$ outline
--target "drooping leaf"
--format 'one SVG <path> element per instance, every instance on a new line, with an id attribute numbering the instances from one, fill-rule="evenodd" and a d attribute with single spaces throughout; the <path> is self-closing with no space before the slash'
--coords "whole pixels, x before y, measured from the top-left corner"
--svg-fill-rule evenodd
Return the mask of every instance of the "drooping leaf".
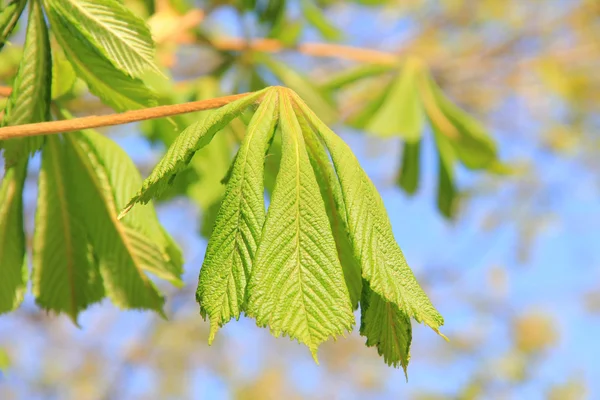
<path id="1" fill-rule="evenodd" d="M 318 118 L 298 97 L 294 95 L 295 101 L 322 137 L 330 153 L 342 190 L 349 232 L 355 255 L 361 264 L 363 277 L 368 281 L 372 290 L 397 306 L 419 322 L 423 321 L 437 332 L 443 322 L 443 318 L 434 307 L 416 280 L 394 238 L 390 222 L 382 200 L 375 187 L 347 145 Z"/>
<path id="2" fill-rule="evenodd" d="M 23 229 L 23 207 L 22 194 L 27 168 L 27 160 L 23 160 L 13 167 L 7 170 L 0 187 L 0 314 L 11 311 L 18 307 L 22 301 L 26 289 L 27 279 L 27 267 L 25 261 L 25 235 Z"/>
<path id="3" fill-rule="evenodd" d="M 438 153 L 438 175 L 437 198 L 437 204 L 440 211 L 446 218 L 450 218 L 454 217 L 457 207 L 458 200 L 456 187 L 455 183 L 454 172 L 457 157 L 454 149 L 450 143 L 452 139 L 450 139 L 434 127 L 433 130 Z"/>
<path id="4" fill-rule="evenodd" d="M 150 31 L 145 22 L 130 11 L 120 2 L 116 0 L 46 0 L 50 11 L 59 16 L 70 24 L 93 45 L 95 50 L 101 54 L 123 72 L 132 77 L 141 77 L 144 71 L 149 70 L 160 72 L 154 61 L 154 45 Z"/>
<path id="5" fill-rule="evenodd" d="M 18 21 L 27 2 L 26 0 L 17 0 L 12 2 L 5 8 L 0 11 L 0 49 L 1 51 L 7 41 Z"/>
<path id="6" fill-rule="evenodd" d="M 91 92 L 98 97 L 106 104 L 118 111 L 123 111 L 154 106 L 156 102 L 156 96 L 140 79 L 132 78 L 116 68 L 97 50 L 89 43 L 88 39 L 79 32 L 72 23 L 54 8 L 48 7 L 47 12 L 54 35 L 64 51 L 66 58 L 70 61 L 78 76 L 86 82 Z"/>
<path id="7" fill-rule="evenodd" d="M 333 105 L 325 96 L 323 92 L 306 77 L 302 75 L 294 69 L 283 64 L 266 55 L 262 54 L 260 56 L 256 55 L 257 61 L 264 65 L 287 87 L 298 93 L 302 98 L 306 100 L 307 104 L 318 113 L 319 117 L 328 123 L 335 121 L 337 117 L 337 112 Z"/>
<path id="8" fill-rule="evenodd" d="M 319 186 L 336 244 L 339 259 L 343 269 L 345 281 L 348 288 L 353 309 L 357 309 L 361 294 L 362 281 L 360 264 L 354 255 L 350 241 L 345 213 L 341 213 L 345 208 L 341 188 L 334 169 L 324 146 L 302 114 L 296 115 L 301 127 L 309 156 Z"/>
<path id="9" fill-rule="evenodd" d="M 467 168 L 474 169 L 483 169 L 487 168 L 497 160 L 497 151 L 495 142 L 489 135 L 481 124 L 447 98 L 439 86 L 429 77 L 428 81 L 437 105 L 446 117 L 453 125 L 458 133 L 456 137 L 452 135 L 446 135 L 452 139 L 448 141 L 454 149 L 458 158 Z M 440 132 L 444 132 L 443 126 L 436 126 Z M 436 125 L 436 120 L 430 116 L 433 124 Z"/>
<path id="10" fill-rule="evenodd" d="M 342 32 L 329 21 L 327 19 L 321 9 L 310 0 L 300 1 L 303 14 L 309 24 L 317 30 L 321 36 L 329 41 L 335 41 L 340 40 L 343 36 Z"/>
<path id="11" fill-rule="evenodd" d="M 63 52 L 58 48 L 54 48 L 52 51 L 52 86 L 51 95 L 52 99 L 57 99 L 69 93 L 73 88 L 75 84 L 77 76 L 76 73 L 71 64 L 65 57 Z"/>
<path id="12" fill-rule="evenodd" d="M 35 0 L 30 3 L 29 17 L 23 55 L 6 109 L 6 114 L 2 121 L 2 126 L 41 122 L 49 119 L 52 68 L 48 32 L 39 0 Z M 6 165 L 10 166 L 38 150 L 43 145 L 43 136 L 9 139 L 1 143 L 3 148 Z"/>
<path id="13" fill-rule="evenodd" d="M 392 83 L 390 90 L 381 105 L 375 113 L 370 121 L 366 124 L 365 129 L 378 135 L 386 137 L 397 135 L 402 137 L 408 142 L 412 143 L 420 139 L 424 127 L 425 119 L 425 113 L 422 105 L 418 88 L 418 76 L 421 70 L 421 65 L 419 61 L 415 59 L 409 58 L 398 75 Z"/>
<path id="14" fill-rule="evenodd" d="M 361 302 L 361 319 L 360 334 L 367 338 L 366 345 L 370 347 L 377 347 L 379 355 L 383 357 L 386 364 L 396 367 L 402 366 L 405 376 L 407 373 L 407 368 L 410 357 L 410 348 L 412 337 L 412 329 L 409 315 L 401 308 L 392 302 L 386 301 L 378 294 L 371 290 L 367 282 L 364 281 Z"/>
<path id="15" fill-rule="evenodd" d="M 162 313 L 163 298 L 143 271 L 148 271 L 176 285 L 180 285 L 181 258 L 172 256 L 179 254 L 173 242 L 168 238 L 156 220 L 156 216 L 152 208 L 140 207 L 122 220 L 117 219 L 118 211 L 141 183 L 141 179 L 133 163 L 119 147 L 111 141 L 92 131 L 87 131 L 66 136 L 67 159 L 70 166 L 72 183 L 79 188 L 79 194 L 76 198 L 75 209 L 79 209 L 95 253 L 98 259 L 100 271 L 104 281 L 106 293 L 118 307 L 152 309 Z"/>
<path id="16" fill-rule="evenodd" d="M 400 172 L 398 178 L 398 185 L 407 193 L 411 195 L 417 191 L 419 185 L 420 173 L 420 156 L 421 140 L 413 143 L 405 141 L 403 144 L 402 161 Z"/>
<path id="17" fill-rule="evenodd" d="M 212 341 L 218 329 L 232 318 L 238 319 L 246 301 L 246 284 L 251 273 L 253 261 L 260 238 L 265 216 L 263 176 L 265 154 L 278 117 L 277 91 L 270 91 L 266 95 L 251 121 L 247 133 L 236 157 L 223 201 L 215 222 L 214 232 L 209 241 L 204 262 L 200 274 L 197 297 L 203 316 L 208 316 L 210 321 L 209 345 Z"/>
<path id="18" fill-rule="evenodd" d="M 248 315 L 255 317 L 259 326 L 269 326 L 272 333 L 277 336 L 281 334 L 288 335 L 307 345 L 315 358 L 318 346 L 330 336 L 340 335 L 353 326 L 354 320 L 349 294 L 344 279 L 342 268 L 338 259 L 336 247 L 319 189 L 304 143 L 302 133 L 289 97 L 292 91 L 280 89 L 280 120 L 282 135 L 282 156 L 281 165 L 248 285 Z"/>
<path id="19" fill-rule="evenodd" d="M 214 111 L 210 111 L 209 117 L 202 121 L 197 122 L 191 125 L 180 134 L 154 169 L 151 174 L 144 182 L 139 192 L 132 198 L 123 211 L 122 215 L 126 214 L 136 202 L 146 203 L 160 194 L 172 181 L 175 175 L 181 171 L 188 165 L 195 153 L 210 142 L 215 134 L 219 131 L 246 108 L 262 97 L 265 91 L 263 90 L 244 97 Z"/>
<path id="20" fill-rule="evenodd" d="M 70 179 L 70 173 L 63 142 L 56 136 L 49 136 L 42 153 L 42 163 L 38 184 L 38 196 L 33 244 L 33 252 L 32 291 L 36 299 L 36 303 L 45 309 L 67 313 L 76 324 L 78 314 L 92 304 L 101 300 L 104 296 L 104 288 L 98 267 L 94 259 L 82 215 L 78 215 L 74 197 L 80 195 Z"/>

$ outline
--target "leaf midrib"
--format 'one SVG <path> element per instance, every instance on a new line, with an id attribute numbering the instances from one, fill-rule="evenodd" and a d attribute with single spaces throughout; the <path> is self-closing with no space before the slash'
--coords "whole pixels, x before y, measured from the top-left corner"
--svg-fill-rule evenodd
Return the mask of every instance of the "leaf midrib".
<path id="1" fill-rule="evenodd" d="M 126 249 L 128 254 L 145 286 L 150 288 L 148 277 L 143 272 L 139 265 L 139 261 L 133 252 L 126 233 L 121 226 L 116 214 L 110 211 L 110 208 L 116 210 L 116 206 L 113 199 L 104 195 L 102 188 L 97 185 L 101 184 L 99 181 L 90 170 L 89 160 L 86 160 L 84 156 L 82 160 L 86 168 L 86 172 L 90 177 L 97 192 L 100 197 L 105 200 L 103 203 L 111 221 L 121 239 Z M 74 143 L 74 147 L 81 157 L 82 156 L 81 151 L 84 151 L 78 145 Z M 96 158 L 96 162 L 100 163 Z M 76 140 L 70 139 L 74 142 Z M 108 180 L 107 175 L 106 178 Z"/>
<path id="2" fill-rule="evenodd" d="M 302 271 L 300 257 L 300 237 L 301 233 L 300 220 L 300 193 L 301 189 L 300 182 L 300 161 L 299 146 L 300 146 L 297 133 L 293 132 L 291 135 L 295 145 L 296 165 L 296 269 L 299 279 L 298 279 L 302 302 L 303 313 L 306 324 L 311 353 L 314 349 L 313 348 L 314 345 L 305 301 L 302 281 Z M 291 105 L 289 97 L 286 97 L 286 93 L 281 93 L 281 96 L 285 98 L 285 105 L 284 109 L 290 129 L 288 130 L 293 131 L 295 127 L 293 126 L 292 122 L 295 116 L 292 109 L 290 114 Z M 282 134 L 285 133 L 282 129 Z"/>
<path id="3" fill-rule="evenodd" d="M 230 259 L 234 259 L 237 255 L 241 263 L 239 238 L 240 236 L 240 223 L 242 212 L 242 203 L 245 199 L 243 195 L 244 189 L 243 191 L 247 167 L 248 154 L 250 149 L 250 144 L 259 126 L 259 122 L 265 115 L 268 109 L 267 107 L 264 107 L 258 117 L 258 119 L 254 129 L 248 133 L 248 146 L 244 155 L 242 166 L 239 193 L 238 197 L 239 201 L 238 202 L 235 234 L 234 241 L 234 250 L 231 254 Z M 233 268 L 230 268 L 227 280 L 227 286 L 228 288 L 233 277 Z M 222 307 L 226 296 L 227 296 L 227 290 L 225 290 L 221 296 L 220 301 Z M 244 269 L 243 264 L 241 269 Z"/>
<path id="4" fill-rule="evenodd" d="M 89 13 L 78 1 L 69 1 L 69 5 L 70 4 L 88 18 L 89 21 L 96 22 L 96 25 L 102 27 L 113 35 L 119 43 L 121 43 L 125 48 L 130 49 L 132 53 L 138 56 L 151 65 L 154 64 L 145 55 L 137 51 L 135 47 L 130 46 L 127 41 L 122 40 L 120 34 L 112 30 L 109 25 L 105 24 L 100 18 L 94 18 L 94 15 Z M 126 70 L 139 70 L 139 68 L 129 68 L 125 67 Z M 107 49 L 106 52 L 112 52 Z"/>
<path id="5" fill-rule="evenodd" d="M 71 307 L 73 318 L 77 315 L 77 302 L 74 281 L 74 269 L 73 250 L 71 226 L 69 222 L 69 216 L 67 202 L 63 177 L 61 176 L 59 163 L 56 156 L 59 152 L 56 152 L 56 140 L 50 140 L 49 144 L 54 152 L 54 156 L 52 157 L 53 169 L 56 175 L 55 177 L 57 194 L 59 198 L 59 207 L 64 229 L 63 229 L 66 251 L 68 277 L 70 289 Z"/>

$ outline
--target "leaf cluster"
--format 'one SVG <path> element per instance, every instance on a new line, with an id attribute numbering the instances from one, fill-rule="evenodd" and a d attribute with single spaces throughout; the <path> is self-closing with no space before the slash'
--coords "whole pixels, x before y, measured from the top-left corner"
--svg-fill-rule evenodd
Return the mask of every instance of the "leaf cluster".
<path id="1" fill-rule="evenodd" d="M 121 215 L 126 215 L 136 203 L 145 203 L 164 192 L 177 174 L 184 170 L 196 152 L 208 145 L 218 131 L 248 108 L 260 103 L 250 120 L 246 135 L 235 157 L 199 278 L 197 297 L 203 316 L 211 320 L 210 343 L 219 328 L 232 318 L 239 318 L 242 313 L 254 318 L 259 326 L 268 326 L 275 336 L 286 335 L 307 345 L 315 358 L 318 345 L 329 338 L 339 336 L 350 330 L 354 323 L 353 309 L 361 308 L 361 334 L 367 337 L 367 346 L 376 346 L 388 364 L 407 368 L 411 335 L 410 317 L 425 323 L 437 331 L 443 320 L 416 281 L 393 237 L 390 222 L 379 194 L 346 144 L 321 121 L 292 90 L 273 87 L 249 95 L 213 112 L 206 118 L 192 125 L 180 134 Z M 281 140 L 281 160 L 269 206 L 265 212 L 264 181 L 265 156 L 276 134 Z"/>

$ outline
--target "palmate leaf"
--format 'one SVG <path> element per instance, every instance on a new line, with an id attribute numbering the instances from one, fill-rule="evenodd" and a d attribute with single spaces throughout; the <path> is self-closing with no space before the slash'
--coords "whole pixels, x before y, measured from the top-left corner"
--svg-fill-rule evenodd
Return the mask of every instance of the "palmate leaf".
<path id="1" fill-rule="evenodd" d="M 78 313 L 92 304 L 101 300 L 104 296 L 104 288 L 98 267 L 91 250 L 88 235 L 82 216 L 75 207 L 76 201 L 75 197 L 80 195 L 70 176 L 70 166 L 67 161 L 64 145 L 57 136 L 49 136 L 42 152 L 42 162 L 38 185 L 38 196 L 33 244 L 32 290 L 38 305 L 45 309 L 67 313 L 76 324 Z"/>
<path id="2" fill-rule="evenodd" d="M 87 131 L 74 135 L 66 135 L 66 153 L 71 172 L 71 180 L 79 189 L 74 208 L 81 215 L 97 259 L 107 294 L 116 305 L 125 308 L 138 308 L 153 309 L 162 313 L 163 298 L 143 271 L 148 271 L 175 284 L 180 285 L 181 259 L 179 253 L 171 239 L 167 237 L 157 221 L 154 211 L 147 207 L 140 207 L 121 221 L 117 217 L 118 211 L 132 195 L 135 187 L 141 184 L 141 179 L 132 162 L 118 146 L 108 139 L 92 131 Z"/>
<path id="3" fill-rule="evenodd" d="M 115 0 L 46 0 L 46 4 L 53 14 L 58 15 L 81 34 L 94 46 L 95 50 L 104 55 L 113 65 L 132 77 L 140 77 L 144 71 L 151 69 L 161 73 L 154 61 L 154 46 L 149 29 L 143 20 L 137 17 L 120 2 Z"/>
<path id="4" fill-rule="evenodd" d="M 342 140 L 327 128 L 295 93 L 288 89 L 269 88 L 259 93 L 265 97 L 250 123 L 249 129 L 227 177 L 227 191 L 200 275 L 197 297 L 200 303 L 202 315 L 211 318 L 211 342 L 219 326 L 243 312 L 256 319 L 258 326 L 268 326 L 275 336 L 287 335 L 307 345 L 315 358 L 319 344 L 329 337 L 342 334 L 354 325 L 353 311 L 360 299 L 362 314 L 361 334 L 367 336 L 367 346 L 375 346 L 388 364 L 407 368 L 411 332 L 410 317 L 426 323 L 437 332 L 443 320 L 416 281 L 395 240 L 380 196 L 352 153 Z M 203 123 L 200 134 L 196 126 L 191 133 L 182 133 L 184 146 L 179 150 L 174 143 L 145 184 L 147 189 L 161 180 L 167 180 L 180 170 L 196 149 L 208 142 L 205 132 L 215 135 L 217 122 Z M 266 217 L 264 213 L 263 176 L 266 169 L 265 151 L 281 136 L 281 154 L 279 168 Z M 211 117 L 223 126 L 223 114 L 239 113 L 240 104 L 214 112 Z M 144 196 L 148 200 L 161 190 L 150 191 L 142 189 L 130 203 L 128 208 Z M 281 133 L 268 144 L 274 130 Z"/>
<path id="5" fill-rule="evenodd" d="M 380 295 L 386 300 L 395 304 L 419 322 L 424 322 L 437 332 L 444 321 L 417 282 L 394 238 L 390 222 L 381 198 L 370 180 L 347 145 L 334 133 L 296 96 L 295 100 L 308 119 L 315 127 L 327 146 L 337 173 L 343 194 L 347 223 L 355 255 L 362 265 L 362 275 L 369 283 L 372 290 Z"/>
<path id="6" fill-rule="evenodd" d="M 246 300 L 246 284 L 251 272 L 253 261 L 265 218 L 264 195 L 264 157 L 278 117 L 277 92 L 271 91 L 265 97 L 250 123 L 246 135 L 235 160 L 224 198 L 215 222 L 214 232 L 209 241 L 205 259 L 200 274 L 197 297 L 203 315 L 208 315 L 211 325 L 209 343 L 211 343 L 219 327 L 233 318 L 238 318 Z"/>
<path id="7" fill-rule="evenodd" d="M 48 32 L 39 0 L 35 0 L 30 3 L 29 17 L 23 55 L 6 109 L 6 115 L 2 121 L 2 125 L 17 125 L 28 123 L 42 122 L 49 118 L 49 113 L 51 86 L 52 65 Z M 0 143 L 4 150 L 4 157 L 7 166 L 11 166 L 21 159 L 38 150 L 43 145 L 43 136 L 36 136 L 24 138 L 10 139 Z"/>
<path id="8" fill-rule="evenodd" d="M 0 187 L 0 314 L 14 310 L 22 302 L 27 282 L 27 267 L 25 261 L 25 237 L 23 227 L 23 208 L 22 193 L 27 171 L 27 160 L 22 160 L 18 164 L 7 170 Z"/>
<path id="9" fill-rule="evenodd" d="M 0 51 L 2 49 L 11 33 L 12 33 L 23 11 L 27 2 L 26 0 L 19 0 L 11 2 L 7 7 L 0 10 Z"/>
<path id="10" fill-rule="evenodd" d="M 98 50 L 94 48 L 83 34 L 77 30 L 74 24 L 63 15 L 50 5 L 47 11 L 53 33 L 65 53 L 66 58 L 70 61 L 78 76 L 86 82 L 91 92 L 98 97 L 106 104 L 118 111 L 124 111 L 152 106 L 156 104 L 156 95 L 139 79 L 133 78 L 113 66 Z"/>
<path id="11" fill-rule="evenodd" d="M 248 285 L 248 315 L 255 317 L 259 326 L 269 326 L 272 333 L 277 336 L 281 334 L 288 335 L 307 345 L 316 361 L 317 346 L 331 336 L 339 335 L 352 328 L 354 321 L 350 299 L 323 201 L 305 146 L 301 129 L 292 106 L 288 90 L 280 89 L 280 119 L 282 134 L 282 156 L 281 165 Z"/>
<path id="12" fill-rule="evenodd" d="M 267 89 L 244 97 L 214 111 L 210 111 L 209 117 L 193 124 L 187 128 L 180 134 L 154 169 L 151 174 L 144 182 L 141 189 L 129 202 L 121 214 L 124 215 L 132 208 L 135 203 L 146 203 L 159 194 L 171 183 L 177 173 L 181 172 L 189 163 L 196 152 L 212 141 L 213 136 L 244 110 L 263 96 Z"/>

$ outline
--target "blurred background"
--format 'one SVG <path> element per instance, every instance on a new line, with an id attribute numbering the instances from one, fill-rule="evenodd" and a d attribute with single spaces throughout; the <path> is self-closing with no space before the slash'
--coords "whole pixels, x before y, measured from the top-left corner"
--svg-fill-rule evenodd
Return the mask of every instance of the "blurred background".
<path id="1" fill-rule="evenodd" d="M 412 356 L 406 382 L 402 370 L 387 367 L 374 348 L 367 348 L 356 330 L 346 338 L 324 344 L 319 351 L 320 365 L 315 365 L 307 349 L 285 338 L 275 338 L 246 318 L 226 324 L 211 347 L 207 346 L 208 324 L 201 319 L 194 296 L 207 239 L 224 187 L 220 184 L 245 127 L 238 119 L 195 157 L 191 167 L 157 206 L 161 220 L 182 247 L 186 258 L 185 287 L 179 290 L 159 282 L 167 296 L 166 321 L 154 314 L 118 310 L 106 300 L 81 314 L 79 329 L 65 316 L 49 315 L 37 308 L 30 296 L 16 312 L 0 317 L 0 399 L 313 399 L 600 399 L 600 200 L 600 3 L 596 0 L 305 0 L 224 0 L 204 1 L 168 0 L 124 0 L 128 6 L 147 19 L 157 43 L 157 57 L 171 80 L 149 75 L 146 82 L 154 87 L 165 104 L 253 90 L 276 83 L 292 87 L 349 143 L 383 196 L 397 239 L 410 265 L 446 321 L 442 330 L 451 340 L 447 343 L 426 327 L 414 323 Z M 429 124 L 420 125 L 421 151 L 410 165 L 406 163 L 403 126 L 397 135 L 383 133 L 367 120 L 384 107 L 396 66 L 405 68 L 409 59 L 419 64 L 438 83 L 445 95 L 483 125 L 497 151 L 497 163 L 471 169 L 458 162 L 449 171 L 440 169 L 440 149 Z M 170 121 L 154 121 L 102 130 L 125 148 L 146 176 L 182 127 L 197 116 L 189 115 Z M 110 112 L 77 81 L 59 95 L 77 116 Z M 9 86 L 20 59 L 24 28 L 0 54 L 0 85 Z M 26 224 L 32 228 L 36 194 L 36 156 L 26 186 Z M 418 185 L 403 184 L 398 176 L 419 164 Z M 67 80 L 68 65 L 58 65 L 57 69 Z"/>

